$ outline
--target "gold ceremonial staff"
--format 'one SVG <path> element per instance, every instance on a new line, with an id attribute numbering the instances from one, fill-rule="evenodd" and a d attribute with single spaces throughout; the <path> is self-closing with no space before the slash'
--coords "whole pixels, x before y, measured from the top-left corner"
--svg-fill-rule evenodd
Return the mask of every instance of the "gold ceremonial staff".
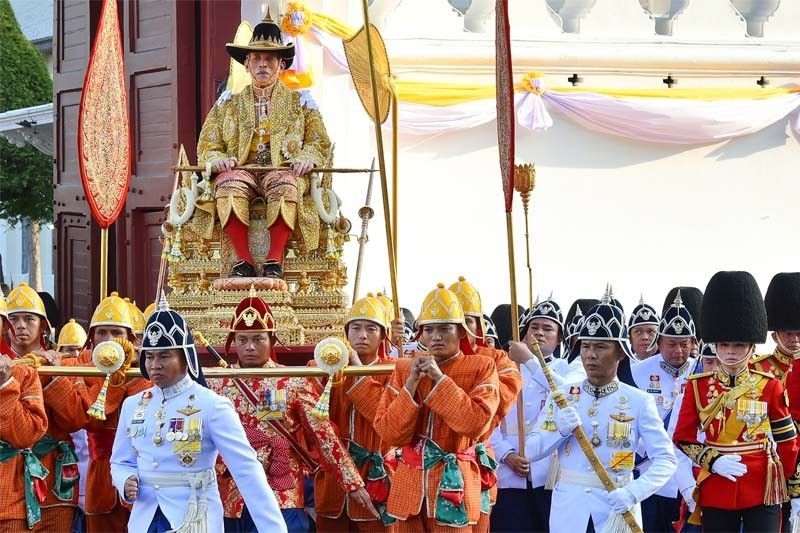
<path id="1" fill-rule="evenodd" d="M 320 368 L 299 366 L 297 367 L 260 368 L 237 368 L 203 367 L 204 377 L 209 378 L 235 377 L 239 378 L 250 377 L 329 377 L 328 373 Z M 46 376 L 95 377 L 106 377 L 105 373 L 94 367 L 39 366 L 36 369 L 40 375 Z M 361 376 L 390 375 L 394 369 L 394 365 L 373 365 L 369 366 L 349 366 L 341 370 L 345 376 Z M 143 376 L 138 368 L 131 368 L 125 372 L 125 376 L 130 378 Z"/>

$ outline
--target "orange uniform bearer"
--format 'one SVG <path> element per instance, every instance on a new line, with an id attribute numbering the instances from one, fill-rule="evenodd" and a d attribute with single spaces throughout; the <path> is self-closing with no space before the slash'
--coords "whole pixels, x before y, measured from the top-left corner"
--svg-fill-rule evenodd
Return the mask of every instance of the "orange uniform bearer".
<path id="1" fill-rule="evenodd" d="M 491 465 L 491 474 L 487 472 L 484 476 L 481 507 L 481 517 L 475 529 L 476 532 L 488 532 L 490 511 L 497 499 L 497 479 L 494 473 L 497 465 L 495 453 L 490 444 L 490 438 L 493 431 L 499 426 L 514 404 L 522 387 L 522 377 L 516 365 L 503 350 L 488 347 L 485 337 L 486 326 L 484 322 L 480 294 L 474 286 L 460 276 L 457 283 L 452 284 L 449 289 L 457 296 L 465 316 L 465 322 L 468 328 L 467 335 L 468 348 L 463 346 L 465 353 L 473 353 L 491 358 L 495 362 L 499 383 L 499 404 L 493 421 L 487 433 L 483 437 L 477 449 L 478 453 L 488 455 L 482 459 L 486 466 Z"/>
<path id="2" fill-rule="evenodd" d="M 107 392 L 105 408 L 106 420 L 100 420 L 87 417 L 86 429 L 88 438 L 89 462 L 87 473 L 85 507 L 87 533 L 126 531 L 130 513 L 129 506 L 121 502 L 112 482 L 110 468 L 110 458 L 122 404 L 127 397 L 135 395 L 151 387 L 152 383 L 142 378 L 131 378 L 117 386 L 112 383 Z M 118 296 L 116 292 L 112 294 L 100 302 L 91 318 L 89 333 L 89 347 L 83 351 L 79 357 L 81 364 L 91 365 L 91 347 L 114 338 L 126 338 L 132 342 L 136 342 L 130 310 L 130 305 Z M 84 408 L 88 408 L 98 396 L 103 382 L 103 378 L 85 378 L 88 391 L 84 399 Z"/>
<path id="3" fill-rule="evenodd" d="M 429 348 L 428 354 L 417 354 L 412 358 L 399 360 L 380 401 L 375 418 L 375 429 L 387 444 L 401 447 L 400 457 L 390 491 L 387 507 L 388 514 L 398 519 L 397 531 L 471 531 L 481 516 L 481 473 L 475 448 L 489 429 L 500 401 L 498 377 L 494 362 L 488 357 L 465 354 L 462 349 L 468 331 L 457 296 L 440 284 L 425 298 L 418 320 L 423 344 Z"/>
<path id="4" fill-rule="evenodd" d="M 41 522 L 41 502 L 44 498 L 46 471 L 30 448 L 43 436 L 47 428 L 47 423 L 41 387 L 36 371 L 26 366 L 12 366 L 9 347 L 4 345 L 0 347 L 0 420 L 0 491 L 0 531 L 12 533 L 29 531 Z M 9 326 L 6 303 L 0 292 L 0 330 L 9 330 L 13 339 L 13 331 Z"/>
<path id="5" fill-rule="evenodd" d="M 393 530 L 394 519 L 386 514 L 386 505 L 395 463 L 395 449 L 382 440 L 373 427 L 376 412 L 389 376 L 346 376 L 342 383 L 330 391 L 330 419 L 337 427 L 341 438 L 360 473 L 373 504 L 382 517 L 377 520 L 370 511 L 347 497 L 333 473 L 321 469 L 316 475 L 314 488 L 317 529 L 322 533 L 359 531 L 368 532 Z M 345 323 L 345 333 L 351 347 L 350 366 L 368 366 L 378 364 L 393 364 L 395 360 L 387 356 L 388 335 L 392 327 L 390 316 L 378 298 L 369 294 L 352 306 Z M 402 321 L 397 321 L 393 329 L 402 331 Z"/>

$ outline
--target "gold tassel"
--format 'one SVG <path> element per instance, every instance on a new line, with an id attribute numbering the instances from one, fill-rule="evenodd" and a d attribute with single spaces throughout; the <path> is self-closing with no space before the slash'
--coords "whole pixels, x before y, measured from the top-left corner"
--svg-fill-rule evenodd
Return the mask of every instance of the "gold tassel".
<path id="1" fill-rule="evenodd" d="M 90 408 L 86 411 L 88 415 L 98 420 L 106 420 L 105 408 L 107 392 L 111 378 L 111 374 L 107 374 L 99 394 L 97 398 Z"/>
<path id="2" fill-rule="evenodd" d="M 544 486 L 545 490 L 554 490 L 556 482 L 557 483 L 560 471 L 560 465 L 559 456 L 558 452 L 552 452 L 551 459 L 549 465 L 548 471 Z"/>
<path id="3" fill-rule="evenodd" d="M 329 406 L 331 387 L 332 389 L 333 376 L 331 376 L 317 402 L 311 412 L 312 415 L 321 420 L 329 420 Z"/>
<path id="4" fill-rule="evenodd" d="M 764 505 L 780 505 L 788 500 L 787 494 L 785 477 L 781 463 L 770 443 L 767 451 L 768 461 L 767 478 L 764 499 Z"/>

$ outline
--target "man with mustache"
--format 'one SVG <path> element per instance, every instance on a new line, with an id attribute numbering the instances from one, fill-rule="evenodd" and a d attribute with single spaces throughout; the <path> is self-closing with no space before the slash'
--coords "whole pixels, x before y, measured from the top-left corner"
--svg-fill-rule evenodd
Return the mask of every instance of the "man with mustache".
<path id="1" fill-rule="evenodd" d="M 742 531 L 780 531 L 781 504 L 788 500 L 786 481 L 796 475 L 798 449 L 795 429 L 781 381 L 769 374 L 750 369 L 749 364 L 756 344 L 766 342 L 767 315 L 758 285 L 750 273 L 738 271 L 723 271 L 715 274 L 708 283 L 701 309 L 701 320 L 704 342 L 714 343 L 720 364 L 719 370 L 694 375 L 688 380 L 673 438 L 675 444 L 701 469 L 697 477 L 698 494 L 697 505 L 702 511 L 703 531 L 715 532 Z M 800 499 L 791 499 L 792 510 L 799 508 Z M 698 439 L 698 432 L 706 434 L 704 443 Z"/>
<path id="2" fill-rule="evenodd" d="M 238 260 L 229 275 L 239 277 L 254 277 L 260 274 L 269 277 L 283 277 L 282 264 L 286 245 L 295 229 L 307 249 L 316 249 L 313 227 L 318 215 L 303 205 L 303 195 L 309 188 L 309 178 L 305 176 L 315 167 L 323 167 L 333 153 L 319 109 L 308 92 L 291 91 L 280 79 L 281 73 L 290 66 L 294 58 L 294 43 L 283 43 L 280 27 L 271 19 L 268 11 L 265 19 L 254 28 L 249 45 L 226 44 L 226 49 L 233 59 L 244 65 L 251 77 L 251 84 L 235 95 L 227 91 L 219 98 L 207 116 L 198 141 L 197 151 L 199 163 L 203 165 L 210 163 L 217 175 L 214 180 L 216 210 L 223 230 L 231 242 Z M 269 235 L 269 251 L 261 272 L 257 272 L 249 246 L 248 232 L 250 203 L 259 196 L 266 200 Z M 257 173 L 233 167 L 252 165 L 261 166 L 287 166 L 286 170 Z"/>

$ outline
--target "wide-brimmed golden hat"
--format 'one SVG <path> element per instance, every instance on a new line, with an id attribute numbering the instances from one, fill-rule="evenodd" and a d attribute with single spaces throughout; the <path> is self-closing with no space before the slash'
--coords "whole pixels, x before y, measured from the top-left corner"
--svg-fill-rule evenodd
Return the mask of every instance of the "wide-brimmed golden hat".
<path id="1" fill-rule="evenodd" d="M 268 9 L 265 17 L 260 23 L 255 26 L 251 39 L 247 45 L 232 43 L 226 43 L 226 49 L 230 56 L 239 63 L 244 64 L 247 54 L 254 52 L 278 52 L 282 58 L 286 61 L 286 68 L 288 68 L 294 59 L 295 51 L 294 43 L 284 43 L 280 27 L 275 22 L 271 17 Z"/>
<path id="2" fill-rule="evenodd" d="M 28 313 L 37 315 L 47 320 L 47 313 L 43 302 L 39 294 L 26 283 L 22 282 L 9 293 L 7 304 L 7 314 L 22 313 Z"/>
<path id="3" fill-rule="evenodd" d="M 436 288 L 428 294 L 423 302 L 421 310 L 417 320 L 419 327 L 423 326 L 427 324 L 460 324 L 466 328 L 463 310 L 457 296 L 451 291 L 445 288 L 444 283 L 439 283 Z"/>

